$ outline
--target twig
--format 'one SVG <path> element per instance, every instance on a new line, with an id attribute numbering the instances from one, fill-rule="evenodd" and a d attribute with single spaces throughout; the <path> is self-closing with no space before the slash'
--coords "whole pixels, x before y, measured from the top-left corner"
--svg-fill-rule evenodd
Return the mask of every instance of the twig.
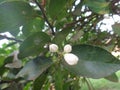
<path id="1" fill-rule="evenodd" d="M 63 26 L 63 30 L 64 29 L 71 27 L 72 27 L 79 22 L 83 22 L 80 29 L 83 27 L 85 27 L 83 26 L 90 22 L 93 18 L 90 17 L 94 16 L 94 14 L 92 14 L 89 16 L 80 18 L 80 19 L 66 24 Z M 87 19 L 92 18 L 87 22 L 84 22 L 84 21 L 87 17 Z"/>
<path id="2" fill-rule="evenodd" d="M 5 36 L 7 35 L 1 35 L 0 33 L 0 38 L 11 40 L 13 40 L 17 42 L 22 42 L 22 41 L 15 38 L 9 37 Z"/>
<path id="3" fill-rule="evenodd" d="M 40 9 L 45 21 L 46 21 L 50 28 L 52 32 L 52 35 L 56 35 L 55 34 L 53 27 L 48 20 L 48 19 L 43 8 L 39 3 L 39 2 L 36 1 L 38 0 L 34 0 L 34 1 L 36 4 Z"/>

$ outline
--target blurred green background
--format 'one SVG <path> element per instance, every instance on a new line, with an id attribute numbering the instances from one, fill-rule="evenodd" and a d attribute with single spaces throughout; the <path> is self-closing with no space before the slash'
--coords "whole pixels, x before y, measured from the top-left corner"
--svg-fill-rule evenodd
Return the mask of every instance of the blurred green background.
<path id="1" fill-rule="evenodd" d="M 89 79 L 94 89 L 95 90 L 120 90 L 120 71 L 119 71 L 116 73 L 119 78 L 119 82 L 112 82 L 105 79 L 104 78 L 100 79 Z M 86 84 L 85 83 L 81 89 L 82 90 L 89 90 Z M 92 90 L 92 89 L 91 88 L 91 90 Z"/>

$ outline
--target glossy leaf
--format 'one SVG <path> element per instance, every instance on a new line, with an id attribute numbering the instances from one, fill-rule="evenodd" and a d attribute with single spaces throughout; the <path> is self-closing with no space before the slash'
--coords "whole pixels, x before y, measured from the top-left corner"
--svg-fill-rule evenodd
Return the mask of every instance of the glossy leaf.
<path id="1" fill-rule="evenodd" d="M 23 58 L 31 55 L 37 55 L 41 53 L 44 49 L 44 45 L 50 42 L 50 38 L 46 33 L 42 32 L 38 32 L 34 33 L 28 37 L 26 38 L 28 39 L 24 40 L 25 41 L 21 44 L 19 50 L 20 48 L 20 51 L 19 58 Z"/>
<path id="2" fill-rule="evenodd" d="M 109 13 L 109 2 L 106 2 L 106 0 L 85 0 L 85 5 L 89 7 L 93 12 L 100 14 L 105 14 Z"/>
<path id="3" fill-rule="evenodd" d="M 24 23 L 30 21 L 28 20 L 32 19 L 34 14 L 35 14 L 32 8 L 29 4 L 30 3 L 27 3 L 23 1 L 8 1 L 6 2 L 5 2 L 1 4 L 0 5 L 0 32 L 11 31 L 15 29 L 16 31 L 16 28 L 19 29 L 19 27 L 23 25 Z"/>
<path id="4" fill-rule="evenodd" d="M 16 78 L 21 77 L 23 77 L 27 79 L 28 80 L 34 80 L 45 71 L 47 70 L 52 63 L 52 62 L 49 58 L 43 57 L 38 57 L 34 59 L 29 61 L 23 68 L 16 76 Z"/>
<path id="5" fill-rule="evenodd" d="M 86 77 L 95 78 L 100 78 L 108 76 L 117 71 L 120 69 L 120 61 L 109 53 L 109 52 L 99 47 L 88 45 L 75 45 L 77 46 L 73 46 L 73 50 L 72 53 L 73 53 L 79 57 L 79 60 L 77 64 L 72 66 L 67 64 L 67 62 L 66 64 L 64 60 L 63 59 L 64 63 L 65 68 L 66 68 L 70 71 L 78 75 Z"/>
<path id="6" fill-rule="evenodd" d="M 120 23 L 114 23 L 116 24 L 112 25 L 113 31 L 120 36 Z"/>

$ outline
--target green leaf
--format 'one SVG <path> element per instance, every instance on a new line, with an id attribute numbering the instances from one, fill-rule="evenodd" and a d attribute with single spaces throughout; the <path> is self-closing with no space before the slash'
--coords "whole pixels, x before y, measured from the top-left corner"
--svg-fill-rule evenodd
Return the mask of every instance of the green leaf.
<path id="1" fill-rule="evenodd" d="M 10 83 L 9 87 L 8 87 L 3 90 L 21 90 L 20 84 L 16 83 L 17 82 L 13 82 L 11 83 Z"/>
<path id="2" fill-rule="evenodd" d="M 4 1 L 8 1 L 6 0 L 0 0 L 0 4 L 4 2 Z"/>
<path id="3" fill-rule="evenodd" d="M 65 13 L 64 12 L 65 5 L 67 4 L 68 0 L 50 0 L 48 10 L 48 12 L 51 18 L 55 19 L 61 17 L 62 15 L 63 17 Z"/>
<path id="4" fill-rule="evenodd" d="M 6 1 L 8 2 L 1 3 L 0 6 L 0 32 L 10 31 L 15 29 L 16 31 L 16 28 L 19 29 L 19 27 L 23 25 L 25 22 L 30 22 L 28 21 L 34 17 L 32 16 L 36 13 L 32 10 L 34 9 L 29 5 L 30 4 L 23 1 Z"/>
<path id="5" fill-rule="evenodd" d="M 74 13 L 73 11 L 73 15 L 77 15 L 75 16 L 80 15 L 81 15 L 81 9 L 83 5 L 83 0 L 82 2 L 78 4 L 75 8 Z"/>
<path id="6" fill-rule="evenodd" d="M 42 30 L 44 27 L 44 21 L 40 18 L 36 18 L 30 21 L 24 25 L 22 31 L 25 37 L 26 36 L 27 37 L 28 36 L 32 33 L 40 31 L 42 31 Z"/>
<path id="7" fill-rule="evenodd" d="M 67 64 L 67 62 L 66 64 L 64 60 L 64 64 L 65 68 L 66 68 L 70 71 L 73 72 L 78 75 L 86 77 L 95 78 L 100 78 L 108 76 L 117 71 L 120 69 L 120 61 L 112 55 L 107 51 L 99 47 L 88 45 L 77 45 L 73 46 L 72 54 L 73 53 L 79 57 L 79 60 L 77 64 L 72 66 Z"/>
<path id="8" fill-rule="evenodd" d="M 4 60 L 4 64 L 11 63 L 12 63 L 14 57 L 13 56 L 9 56 Z"/>
<path id="9" fill-rule="evenodd" d="M 28 82 L 24 87 L 24 89 L 22 90 L 30 90 L 32 87 L 32 82 Z"/>
<path id="10" fill-rule="evenodd" d="M 63 75 L 60 65 L 58 69 L 57 67 L 57 71 L 55 73 L 55 77 L 54 75 L 55 79 L 55 86 L 56 90 L 63 90 Z"/>
<path id="11" fill-rule="evenodd" d="M 0 56 L 0 68 L 4 63 L 5 56 L 4 58 L 4 56 Z"/>
<path id="12" fill-rule="evenodd" d="M 19 58 L 24 58 L 31 55 L 37 55 L 41 53 L 41 51 L 42 53 L 44 49 L 44 45 L 50 42 L 50 38 L 46 33 L 42 32 L 37 32 L 35 33 L 34 33 L 28 37 L 27 38 L 27 39 L 23 41 L 23 42 L 20 46 L 19 50 L 20 50 Z"/>
<path id="13" fill-rule="evenodd" d="M 116 74 L 114 73 L 104 78 L 106 79 L 113 82 L 118 82 L 119 80 Z"/>
<path id="14" fill-rule="evenodd" d="M 116 24 L 112 25 L 113 31 L 120 36 L 120 23 L 114 23 Z"/>
<path id="15" fill-rule="evenodd" d="M 39 77 L 35 79 L 33 87 L 33 90 L 41 90 L 42 87 L 46 79 L 47 75 L 48 75 L 46 71 L 42 73 Z"/>
<path id="16" fill-rule="evenodd" d="M 0 68 L 0 75 L 1 75 L 5 74 L 3 73 L 6 72 L 6 67 L 4 66 L 8 63 L 11 63 L 13 60 L 13 56 L 9 56 L 6 58 L 4 58 L 4 60 L 1 65 Z"/>
<path id="17" fill-rule="evenodd" d="M 71 29 L 69 28 L 67 29 L 65 31 L 65 29 L 55 35 L 55 39 L 54 37 L 53 42 L 54 43 L 58 45 L 61 46 L 64 41 L 65 41 L 67 36 L 71 31 Z"/>
<path id="18" fill-rule="evenodd" d="M 34 80 L 45 71 L 49 68 L 52 63 L 52 62 L 53 61 L 48 58 L 41 56 L 43 57 L 40 56 L 34 59 L 29 61 L 23 68 L 16 76 L 16 78 L 21 77 L 23 77 L 27 79 L 28 80 Z"/>
<path id="19" fill-rule="evenodd" d="M 109 13 L 109 2 L 106 2 L 106 0 L 85 0 L 84 3 L 85 1 L 85 5 L 89 7 L 92 11 L 97 13 L 100 14 L 105 14 Z"/>

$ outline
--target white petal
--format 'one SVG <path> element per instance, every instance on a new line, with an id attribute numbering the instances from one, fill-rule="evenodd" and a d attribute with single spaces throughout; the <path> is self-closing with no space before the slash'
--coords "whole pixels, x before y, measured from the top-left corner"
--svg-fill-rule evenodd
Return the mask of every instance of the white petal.
<path id="1" fill-rule="evenodd" d="M 77 64 L 79 59 L 76 55 L 71 53 L 68 53 L 64 55 L 64 58 L 66 62 L 70 65 L 76 65 Z"/>
<path id="2" fill-rule="evenodd" d="M 68 44 L 64 46 L 64 52 L 67 53 L 71 52 L 72 50 L 72 46 L 69 44 Z"/>
<path id="3" fill-rule="evenodd" d="M 56 44 L 53 44 L 49 45 L 49 48 L 50 52 L 57 52 L 58 50 L 58 46 Z"/>

